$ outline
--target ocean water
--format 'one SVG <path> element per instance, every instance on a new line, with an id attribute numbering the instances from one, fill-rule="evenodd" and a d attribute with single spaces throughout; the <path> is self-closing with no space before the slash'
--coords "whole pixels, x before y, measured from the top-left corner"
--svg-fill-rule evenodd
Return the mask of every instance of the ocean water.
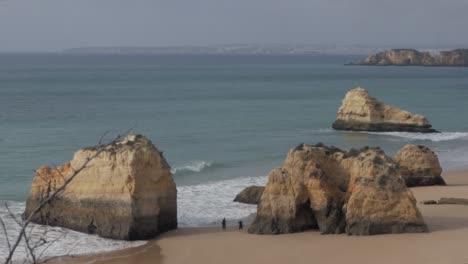
<path id="1" fill-rule="evenodd" d="M 18 217 L 23 210 L 35 169 L 42 165 L 58 165 L 70 160 L 76 149 L 95 144 L 105 132 L 109 132 L 107 139 L 133 127 L 132 132 L 144 134 L 162 151 L 171 165 L 178 188 L 179 226 L 202 226 L 216 223 L 221 218 L 236 219 L 244 217 L 255 211 L 255 207 L 231 202 L 238 191 L 251 184 L 265 184 L 268 172 L 281 164 L 288 150 L 301 143 L 314 144 L 320 142 L 346 149 L 365 146 L 380 146 L 391 156 L 406 143 L 425 144 L 436 151 L 445 170 L 468 168 L 468 68 L 392 67 L 343 66 L 360 58 L 355 56 L 167 56 L 34 54 L 0 54 L 0 202 L 9 204 Z M 426 116 L 437 130 L 443 131 L 438 134 L 338 132 L 330 128 L 342 99 L 347 90 L 362 85 L 374 96 L 389 104 Z M 106 250 L 136 245 L 142 242 L 125 242 L 102 239 L 70 231 L 57 247 L 48 248 L 46 255 L 60 254 L 68 247 L 76 253 L 92 252 L 97 249 Z M 0 216 L 7 218 L 8 229 L 15 230 L 15 224 L 8 216 L 4 207 L 0 205 Z M 0 252 L 4 252 L 7 246 L 0 233 Z M 43 232 L 42 227 L 35 226 L 33 232 Z M 58 235 L 63 229 L 57 228 Z"/>

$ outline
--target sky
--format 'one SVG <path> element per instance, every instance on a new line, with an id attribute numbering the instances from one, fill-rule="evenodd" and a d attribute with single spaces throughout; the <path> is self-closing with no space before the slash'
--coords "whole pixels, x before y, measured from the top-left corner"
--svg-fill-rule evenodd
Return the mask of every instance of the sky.
<path id="1" fill-rule="evenodd" d="M 0 0 L 0 51 L 54 51 L 72 47 L 117 46 L 151 46 L 214 45 L 240 43 L 263 44 L 335 44 L 381 46 L 399 45 L 420 46 L 468 45 L 468 0 L 270 0 Z"/>

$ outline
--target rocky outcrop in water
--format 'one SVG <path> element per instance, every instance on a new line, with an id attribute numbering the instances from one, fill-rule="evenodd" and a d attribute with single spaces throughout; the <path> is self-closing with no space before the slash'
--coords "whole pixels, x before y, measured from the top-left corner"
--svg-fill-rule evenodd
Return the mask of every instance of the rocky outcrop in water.
<path id="1" fill-rule="evenodd" d="M 270 172 L 268 182 L 258 205 L 256 218 L 249 228 L 249 233 L 264 234 L 280 234 L 298 232 L 310 229 L 319 229 L 322 234 L 336 234 L 345 232 L 351 235 L 367 235 L 389 233 L 416 232 L 427 232 L 428 230 L 416 205 L 416 201 L 411 191 L 405 187 L 405 183 L 398 171 L 398 165 L 381 150 L 377 148 L 366 148 L 359 150 L 344 151 L 336 148 L 322 145 L 311 146 L 302 144 L 289 152 L 283 166 Z"/>
<path id="2" fill-rule="evenodd" d="M 249 186 L 243 190 L 235 197 L 234 202 L 236 202 L 248 204 L 258 204 L 265 188 L 266 187 L 260 186 Z"/>
<path id="3" fill-rule="evenodd" d="M 386 105 L 382 102 L 370 96 L 367 90 L 361 87 L 357 87 L 347 92 L 337 113 L 336 119 L 332 126 L 335 130 L 368 131 L 378 131 L 376 132 L 391 131 L 420 132 L 424 133 L 437 132 L 432 127 L 427 118 L 421 115 L 411 113 L 393 106 Z"/>
<path id="4" fill-rule="evenodd" d="M 408 187 L 418 186 L 441 185 L 446 185 L 441 175 L 442 171 L 437 155 L 431 150 L 425 146 L 408 144 L 399 150 L 393 159 L 399 164 L 401 174 L 405 181 Z"/>
<path id="5" fill-rule="evenodd" d="M 435 56 L 428 52 L 422 52 L 412 49 L 394 49 L 390 50 L 386 50 L 369 56 L 360 62 L 354 63 L 351 65 L 365 65 L 388 66 L 390 65 L 403 66 L 468 66 L 468 49 L 459 49 L 451 51 L 441 51 L 440 54 Z"/>
<path id="6" fill-rule="evenodd" d="M 468 66 L 468 49 L 456 49 L 458 50 L 448 51 L 444 51 L 440 52 L 439 63 L 440 65 L 453 66 Z"/>
<path id="7" fill-rule="evenodd" d="M 35 223 L 59 226 L 108 238 L 130 240 L 136 240 L 153 238 L 160 233 L 177 228 L 177 206 L 176 202 L 177 190 L 170 171 L 170 167 L 162 155 L 147 138 L 139 135 L 131 135 L 121 141 L 109 146 L 89 163 L 70 183 L 60 194 L 37 215 L 32 219 Z M 70 162 L 56 169 L 48 167 L 42 167 L 37 170 L 32 185 L 30 194 L 26 204 L 25 217 L 28 217 L 41 201 L 47 198 L 51 191 L 58 187 L 72 174 L 74 169 L 81 167 L 87 159 L 96 153 L 96 148 L 91 147 L 78 150 Z"/>
<path id="8" fill-rule="evenodd" d="M 383 66 L 388 65 L 433 65 L 436 63 L 436 59 L 428 52 L 420 52 L 416 50 L 412 49 L 394 49 L 392 50 L 388 50 L 369 56 L 358 64 L 365 65 L 379 65 Z"/>

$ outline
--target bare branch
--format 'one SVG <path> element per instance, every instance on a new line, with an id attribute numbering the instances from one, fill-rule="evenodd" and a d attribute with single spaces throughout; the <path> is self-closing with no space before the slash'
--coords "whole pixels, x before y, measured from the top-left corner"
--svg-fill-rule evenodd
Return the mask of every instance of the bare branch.
<path id="1" fill-rule="evenodd" d="M 133 127 L 121 135 L 118 135 L 115 139 L 108 143 L 104 145 L 100 142 L 96 149 L 96 152 L 92 156 L 88 157 L 84 163 L 78 168 L 71 168 L 73 173 L 66 179 L 64 181 L 61 186 L 57 188 L 52 192 L 51 192 L 47 198 L 41 201 L 37 208 L 32 211 L 29 215 L 23 222 L 19 222 L 6 205 L 8 210 L 12 216 L 15 221 L 19 224 L 21 228 L 18 235 L 13 244 L 10 244 L 9 253 L 6 259 L 5 264 L 10 264 L 12 260 L 13 255 L 22 239 L 24 238 L 27 246 L 33 260 L 36 264 L 36 259 L 33 252 L 35 248 L 30 246 L 28 238 L 26 234 L 26 227 L 30 224 L 32 220 L 44 207 L 55 199 L 57 195 L 61 193 L 79 173 L 87 167 L 92 160 L 100 155 L 107 147 L 115 144 L 123 139 L 123 137 L 130 133 Z M 59 169 L 57 168 L 55 169 L 63 176 Z M 103 135 L 100 140 L 102 142 Z"/>
<path id="2" fill-rule="evenodd" d="M 9 239 L 7 230 L 4 222 L 2 218 L 0 216 L 0 223 L 2 227 L 4 235 L 5 235 L 6 240 L 9 252 L 10 250 L 11 252 L 11 245 Z M 11 263 L 10 261 L 9 263 Z"/>
<path id="3" fill-rule="evenodd" d="M 26 234 L 24 231 L 22 235 L 25 241 L 25 246 L 27 251 L 33 262 L 33 263 L 37 263 L 36 260 L 33 249 L 30 244 L 30 240 Z M 22 224 L 16 217 L 9 207 L 7 203 L 5 203 L 5 206 L 11 218 L 12 218 L 21 228 Z"/>
<path id="4" fill-rule="evenodd" d="M 98 145 L 101 146 L 104 138 L 109 132 L 110 131 L 105 131 L 101 137 L 100 138 L 98 142 Z"/>
<path id="5" fill-rule="evenodd" d="M 42 250 L 37 259 L 39 260 L 37 261 L 41 261 L 41 259 L 43 255 L 50 247 L 50 246 L 65 236 L 66 234 L 64 231 L 61 235 L 49 242 L 48 243 L 46 247 Z"/>

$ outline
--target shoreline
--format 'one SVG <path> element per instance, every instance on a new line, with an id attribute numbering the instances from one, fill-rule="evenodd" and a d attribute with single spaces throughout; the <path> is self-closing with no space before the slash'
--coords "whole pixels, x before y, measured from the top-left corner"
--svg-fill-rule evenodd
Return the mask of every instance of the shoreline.
<path id="1" fill-rule="evenodd" d="M 366 236 L 323 235 L 313 230 L 300 233 L 277 235 L 256 235 L 248 234 L 245 229 L 241 232 L 231 225 L 226 232 L 216 227 L 202 228 L 198 227 L 188 228 L 182 228 L 165 233 L 141 246 L 97 254 L 56 258 L 46 263 L 142 263 L 170 264 L 175 263 L 262 263 L 266 262 L 274 264 L 290 261 L 297 263 L 309 263 L 314 260 L 324 263 L 335 263 L 343 261 L 350 263 L 363 263 L 367 261 L 371 263 L 468 263 L 468 253 L 464 247 L 468 242 L 468 208 L 461 205 L 424 205 L 419 202 L 426 200 L 437 200 L 443 197 L 468 198 L 468 169 L 447 171 L 442 174 L 448 186 L 439 186 L 417 187 L 411 188 L 418 202 L 418 206 L 431 232 L 423 234 L 401 234 Z M 337 255 L 337 249 L 342 253 Z"/>

